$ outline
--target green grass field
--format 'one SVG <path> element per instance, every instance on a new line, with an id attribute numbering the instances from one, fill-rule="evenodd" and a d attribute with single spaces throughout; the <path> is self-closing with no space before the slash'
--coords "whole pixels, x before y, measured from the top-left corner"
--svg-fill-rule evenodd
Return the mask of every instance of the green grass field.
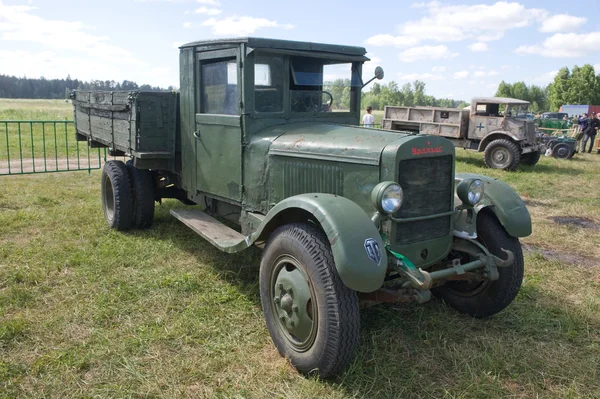
<path id="1" fill-rule="evenodd" d="M 526 274 L 522 289 L 514 303 L 495 317 L 479 321 L 458 313 L 435 299 L 424 305 L 381 305 L 361 312 L 361 342 L 356 360 L 343 375 L 331 382 L 302 377 L 274 349 L 264 323 L 258 289 L 259 249 L 236 255 L 221 253 L 171 216 L 169 210 L 183 205 L 171 199 L 158 206 L 153 228 L 124 234 L 108 229 L 102 215 L 100 197 L 100 171 L 0 177 L 0 397 L 74 397 L 339 398 L 559 398 L 600 397 L 600 190 L 598 183 L 600 155 L 578 153 L 572 161 L 543 158 L 537 166 L 512 173 L 483 169 L 482 154 L 457 150 L 457 171 L 490 174 L 511 184 L 526 201 L 534 221 L 534 234 L 522 240 L 526 247 Z"/>

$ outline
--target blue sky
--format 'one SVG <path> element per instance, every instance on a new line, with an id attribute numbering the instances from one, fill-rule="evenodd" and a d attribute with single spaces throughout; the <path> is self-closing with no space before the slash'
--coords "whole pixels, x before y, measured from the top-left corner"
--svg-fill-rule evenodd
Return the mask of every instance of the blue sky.
<path id="1" fill-rule="evenodd" d="M 62 78 L 69 74 L 80 79 L 127 80 L 163 86 L 178 85 L 178 45 L 191 41 L 221 37 L 253 36 L 365 46 L 372 61 L 364 69 L 364 75 L 370 75 L 375 65 L 381 65 L 387 74 L 384 82 L 394 80 L 400 84 L 417 79 L 426 81 L 428 94 L 467 100 L 474 96 L 493 95 L 500 80 L 511 82 L 522 80 L 529 84 L 546 85 L 560 67 L 591 63 L 600 72 L 600 12 L 596 1 L 556 1 L 484 2 L 480 1 L 434 2 L 303 1 L 299 2 L 220 0 L 121 0 L 85 1 L 49 0 L 0 0 L 0 73 L 28 77 Z"/>

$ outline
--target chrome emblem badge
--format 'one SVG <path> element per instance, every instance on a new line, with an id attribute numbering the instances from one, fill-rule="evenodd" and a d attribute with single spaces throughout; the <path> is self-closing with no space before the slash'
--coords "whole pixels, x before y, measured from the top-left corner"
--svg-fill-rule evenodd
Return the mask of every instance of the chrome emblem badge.
<path id="1" fill-rule="evenodd" d="M 364 245 L 367 256 L 372 260 L 379 266 L 382 258 L 382 254 L 379 245 L 376 240 L 372 238 L 369 238 L 365 240 Z"/>

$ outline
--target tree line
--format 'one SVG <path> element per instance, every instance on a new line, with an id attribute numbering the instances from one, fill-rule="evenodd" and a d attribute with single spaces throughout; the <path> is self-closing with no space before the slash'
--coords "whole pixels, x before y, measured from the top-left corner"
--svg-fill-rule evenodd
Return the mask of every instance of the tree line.
<path id="1" fill-rule="evenodd" d="M 552 83 L 545 87 L 541 87 L 533 85 L 527 86 L 524 82 L 508 83 L 502 81 L 499 86 L 495 96 L 510 97 L 525 100 L 531 103 L 530 109 L 534 112 L 553 111 L 558 111 L 562 105 L 569 104 L 600 105 L 600 72 L 598 75 L 591 64 L 586 64 L 581 67 L 575 65 L 570 71 L 568 67 L 564 67 L 559 70 Z"/>
<path id="2" fill-rule="evenodd" d="M 426 83 L 416 79 L 414 82 L 405 84 L 400 87 L 394 80 L 385 85 L 375 82 L 370 91 L 362 93 L 362 99 L 361 103 L 364 109 L 369 106 L 376 110 L 383 110 L 386 105 L 397 106 L 425 106 L 455 108 L 462 108 L 470 104 L 462 100 L 447 99 L 447 98 L 438 99 L 425 93 Z"/>
<path id="3" fill-rule="evenodd" d="M 65 79 L 26 78 L 4 75 L 0 74 L 0 98 L 46 99 L 60 99 L 67 98 L 72 90 L 99 90 L 116 91 L 120 90 L 161 91 L 170 91 L 176 89 L 170 85 L 167 89 L 146 84 L 139 85 L 135 82 L 127 80 L 120 82 L 109 80 L 104 81 L 100 80 L 85 81 L 73 79 L 69 76 Z"/>

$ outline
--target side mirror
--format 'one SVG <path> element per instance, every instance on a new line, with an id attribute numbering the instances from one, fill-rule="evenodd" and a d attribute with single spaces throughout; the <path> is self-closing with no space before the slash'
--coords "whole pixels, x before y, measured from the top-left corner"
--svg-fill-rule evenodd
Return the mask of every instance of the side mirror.
<path id="1" fill-rule="evenodd" d="M 363 88 L 376 79 L 380 80 L 383 79 L 384 75 L 383 67 L 377 66 L 374 72 L 375 76 L 365 83 L 363 84 L 362 88 Z"/>

